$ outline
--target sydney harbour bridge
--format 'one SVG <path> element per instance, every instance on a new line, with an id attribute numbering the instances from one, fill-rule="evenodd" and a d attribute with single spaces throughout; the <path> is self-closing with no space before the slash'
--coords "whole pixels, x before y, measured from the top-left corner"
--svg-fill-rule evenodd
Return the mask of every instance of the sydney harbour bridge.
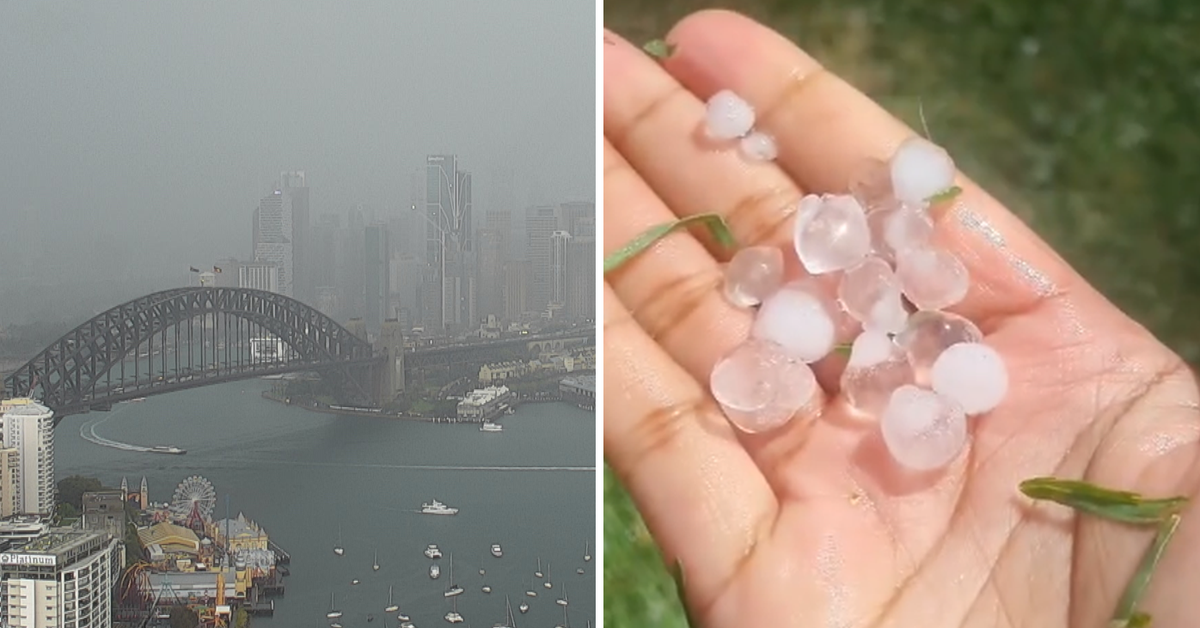
<path id="1" fill-rule="evenodd" d="M 406 348 L 398 323 L 388 320 L 375 343 L 369 343 L 361 320 L 351 320 L 346 327 L 304 303 L 276 293 L 242 288 L 190 287 L 161 291 L 132 300 L 102 312 L 58 339 L 4 378 L 4 393 L 10 397 L 33 396 L 56 412 L 56 421 L 67 415 L 109 409 L 120 401 L 231 381 L 285 373 L 314 372 L 334 385 L 345 401 L 378 407 L 404 392 L 408 383 L 430 369 L 466 376 L 485 362 L 493 361 L 499 350 L 537 352 L 594 343 L 594 326 L 541 335 L 524 335 L 494 340 Z"/>

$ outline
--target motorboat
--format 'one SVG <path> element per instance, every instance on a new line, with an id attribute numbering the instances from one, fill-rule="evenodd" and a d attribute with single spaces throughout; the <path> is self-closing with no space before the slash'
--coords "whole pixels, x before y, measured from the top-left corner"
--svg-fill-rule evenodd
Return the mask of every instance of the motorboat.
<path id="1" fill-rule="evenodd" d="M 389 584 L 389 598 L 388 605 L 383 612 L 390 613 L 398 611 L 398 605 L 395 604 L 393 600 L 393 586 Z"/>
<path id="2" fill-rule="evenodd" d="M 400 624 L 399 628 L 415 628 L 415 626 L 412 622 L 408 621 L 404 621 Z"/>
<path id="3" fill-rule="evenodd" d="M 360 584 L 360 580 L 358 579 L 354 579 L 351 581 L 351 585 L 356 585 Z"/>
<path id="4" fill-rule="evenodd" d="M 502 549 L 500 544 L 496 543 L 491 546 L 491 552 L 493 556 L 498 557 L 502 557 L 503 553 Z"/>
<path id="5" fill-rule="evenodd" d="M 523 602 L 519 605 L 518 609 L 522 614 L 527 613 L 529 609 L 530 608 L 528 604 L 524 602 Z"/>
<path id="6" fill-rule="evenodd" d="M 182 455 L 187 453 L 186 449 L 165 445 L 155 445 L 147 449 L 151 452 L 156 453 Z"/>
<path id="7" fill-rule="evenodd" d="M 437 559 L 442 557 L 442 553 L 436 544 L 429 544 L 424 552 L 425 556 L 431 559 Z"/>
<path id="8" fill-rule="evenodd" d="M 330 609 L 327 613 L 326 617 L 330 619 L 334 619 L 342 617 L 343 612 L 335 609 L 334 593 L 331 593 L 331 604 Z"/>
<path id="9" fill-rule="evenodd" d="M 484 421 L 480 427 L 480 432 L 503 432 L 503 426 L 499 424 L 493 423 L 489 421 Z"/>
<path id="10" fill-rule="evenodd" d="M 580 575 L 583 575 L 585 572 L 583 568 L 577 568 L 576 573 Z"/>
<path id="11" fill-rule="evenodd" d="M 447 506 L 447 505 L 435 499 L 430 502 L 423 504 L 421 512 L 424 514 L 443 515 L 454 515 L 458 513 L 459 509 Z"/>
<path id="12" fill-rule="evenodd" d="M 431 579 L 438 579 L 440 576 L 440 567 L 436 564 L 432 564 L 429 569 L 429 575 Z"/>
<path id="13" fill-rule="evenodd" d="M 492 588 L 488 585 L 483 585 L 481 588 L 482 592 L 486 594 L 490 594 L 492 592 Z"/>
<path id="14" fill-rule="evenodd" d="M 407 622 L 410 621 L 410 617 L 403 613 L 401 613 L 397 615 L 397 619 L 398 619 L 403 622 Z"/>

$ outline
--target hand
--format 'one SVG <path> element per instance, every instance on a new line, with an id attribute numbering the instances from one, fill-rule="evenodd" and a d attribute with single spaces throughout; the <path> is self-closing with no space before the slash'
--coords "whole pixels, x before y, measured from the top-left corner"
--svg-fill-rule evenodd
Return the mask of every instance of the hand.
<path id="1" fill-rule="evenodd" d="M 933 474 L 906 474 L 887 457 L 874 426 L 851 418 L 835 389 L 839 364 L 817 364 L 826 399 L 819 416 L 799 416 L 778 432 L 748 437 L 731 428 L 708 393 L 708 375 L 718 359 L 746 337 L 752 314 L 726 304 L 720 293 L 722 252 L 686 232 L 677 232 L 605 278 L 605 456 L 630 491 L 668 561 L 682 561 L 692 615 L 704 626 L 1105 627 L 1153 533 L 1081 515 L 1054 504 L 1033 504 L 1016 491 L 1021 480 L 1049 474 L 1162 497 L 1197 493 L 1200 394 L 1186 364 L 1092 288 L 1010 212 L 960 174 L 961 203 L 935 214 L 938 243 L 964 260 L 973 278 L 969 296 L 953 310 L 975 321 L 1009 365 L 1011 389 L 1001 408 L 973 421 L 967 451 L 947 469 Z M 805 192 L 842 192 L 866 158 L 887 159 L 898 143 L 915 133 L 776 33 L 733 13 L 703 12 L 685 19 L 667 36 L 676 51 L 661 65 L 615 34 L 604 48 L 604 246 L 606 255 L 652 226 L 697 213 L 722 212 L 742 245 L 769 243 L 790 250 L 790 213 Z M 1200 598 L 1192 584 L 1200 579 L 1200 518 L 1187 511 L 1142 607 L 1160 628 L 1194 626 L 1200 619 Z M 776 162 L 748 163 L 734 150 L 716 150 L 700 139 L 705 98 L 726 87 L 754 104 L 759 127 L 775 137 L 781 151 Z"/>

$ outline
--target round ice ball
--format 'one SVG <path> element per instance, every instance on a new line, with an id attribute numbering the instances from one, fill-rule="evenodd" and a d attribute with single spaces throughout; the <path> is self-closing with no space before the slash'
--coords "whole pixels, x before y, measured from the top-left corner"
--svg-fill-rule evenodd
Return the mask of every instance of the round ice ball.
<path id="1" fill-rule="evenodd" d="M 1008 371 L 1002 357 L 990 346 L 975 342 L 963 342 L 949 346 L 934 362 L 930 372 L 931 386 L 935 392 L 956 402 L 969 416 L 989 412 L 1000 404 L 1006 395 L 1009 387 Z"/>
<path id="2" fill-rule="evenodd" d="M 721 90 L 713 95 L 706 104 L 706 130 L 709 137 L 715 140 L 730 140 L 742 137 L 751 132 L 755 122 L 755 113 L 753 107 L 746 101 L 730 90 Z"/>
<path id="3" fill-rule="evenodd" d="M 903 202 L 916 205 L 924 204 L 932 197 L 953 187 L 956 170 L 953 160 L 944 149 L 921 137 L 912 137 L 901 144 L 892 157 L 890 164 L 893 192 L 896 198 Z"/>
<path id="4" fill-rule="evenodd" d="M 952 401 L 943 397 L 935 392 L 904 384 L 893 392 L 880 420 L 882 437 L 890 454 L 901 465 L 917 471 L 926 471 L 944 467 L 955 459 L 962 452 L 967 440 L 967 430 L 965 414 L 962 408 Z"/>
<path id="5" fill-rule="evenodd" d="M 788 352 L 805 362 L 815 362 L 823 358 L 832 351 L 836 341 L 835 316 L 837 312 L 831 298 L 824 296 L 812 281 L 790 282 L 763 301 L 751 330 L 751 336 L 763 340 L 769 340 L 783 346 Z"/>

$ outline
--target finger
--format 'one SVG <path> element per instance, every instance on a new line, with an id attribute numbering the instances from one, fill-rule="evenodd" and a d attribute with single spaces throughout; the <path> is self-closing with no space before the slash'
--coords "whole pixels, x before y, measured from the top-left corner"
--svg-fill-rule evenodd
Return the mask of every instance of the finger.
<path id="1" fill-rule="evenodd" d="M 742 245 L 767 243 L 782 245 L 790 241 L 789 231 L 784 224 L 802 194 L 789 177 L 772 162 L 751 162 L 742 156 L 734 143 L 717 144 L 706 138 L 703 128 L 705 105 L 639 49 L 617 36 L 612 36 L 613 45 L 605 46 L 604 81 L 604 116 L 605 136 L 675 214 L 682 216 L 719 211 L 725 215 L 735 236 Z M 713 251 L 720 256 L 727 252 Z"/>
<path id="2" fill-rule="evenodd" d="M 915 133 L 845 81 L 822 68 L 815 60 L 781 36 L 743 16 L 723 11 L 705 11 L 686 18 L 673 29 L 668 38 L 677 50 L 665 64 L 667 71 L 701 99 L 720 89 L 731 89 L 750 102 L 758 113 L 757 126 L 777 138 L 780 165 L 804 188 L 816 192 L 842 193 L 869 158 L 886 159 L 902 141 Z M 963 259 L 972 275 L 971 291 L 959 312 L 982 322 L 1027 311 L 1076 285 L 1080 280 L 1052 250 L 1000 204 L 960 174 L 960 185 L 965 191 L 952 211 L 937 211 L 937 242 Z M 783 211 L 763 206 L 754 211 L 773 214 L 755 217 L 753 222 L 768 222 L 781 216 Z"/>
<path id="3" fill-rule="evenodd" d="M 722 269 L 704 247 L 687 232 L 678 232 L 664 239 L 606 277 L 617 296 L 651 338 L 655 340 L 697 381 L 704 382 L 719 358 L 746 338 L 751 318 L 750 311 L 733 307 L 721 294 Z M 604 146 L 604 248 L 606 256 L 651 228 L 677 219 L 630 165 L 606 140 Z"/>
<path id="4" fill-rule="evenodd" d="M 733 576 L 741 561 L 768 532 L 775 516 L 776 501 L 763 476 L 737 440 L 731 428 L 692 377 L 681 369 L 635 322 L 607 283 L 604 296 L 604 451 L 607 462 L 621 478 L 669 562 L 677 558 L 685 565 L 689 596 L 695 608 L 705 608 Z"/>

